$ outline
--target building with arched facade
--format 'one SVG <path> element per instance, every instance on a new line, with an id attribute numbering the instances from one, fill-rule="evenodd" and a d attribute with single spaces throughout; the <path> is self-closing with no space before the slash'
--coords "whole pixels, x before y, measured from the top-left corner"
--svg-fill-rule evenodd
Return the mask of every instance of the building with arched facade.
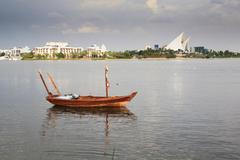
<path id="1" fill-rule="evenodd" d="M 54 58 L 54 54 L 59 53 L 63 53 L 66 57 L 70 57 L 72 53 L 79 53 L 83 51 L 83 48 L 81 47 L 70 47 L 68 43 L 64 42 L 47 42 L 45 46 L 41 47 L 35 47 L 33 50 L 34 54 L 39 54 L 44 55 L 44 54 L 52 58 Z"/>

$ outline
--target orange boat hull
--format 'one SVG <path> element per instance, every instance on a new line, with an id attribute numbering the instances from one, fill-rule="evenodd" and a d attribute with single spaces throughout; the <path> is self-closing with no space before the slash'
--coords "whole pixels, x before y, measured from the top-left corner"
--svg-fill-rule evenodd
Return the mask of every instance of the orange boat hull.
<path id="1" fill-rule="evenodd" d="M 123 107 L 127 106 L 130 101 L 136 96 L 137 92 L 133 92 L 133 93 L 127 96 L 122 96 L 104 97 L 86 96 L 80 96 L 79 98 L 75 99 L 62 99 L 57 95 L 50 95 L 46 97 L 47 101 L 53 104 L 58 106 L 77 107 Z"/>

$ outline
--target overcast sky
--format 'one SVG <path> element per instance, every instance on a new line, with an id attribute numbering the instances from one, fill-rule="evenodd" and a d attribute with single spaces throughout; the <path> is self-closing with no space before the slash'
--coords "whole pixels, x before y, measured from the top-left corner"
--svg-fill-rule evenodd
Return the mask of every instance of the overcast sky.
<path id="1" fill-rule="evenodd" d="M 101 45 L 103 43 L 111 50 L 142 49 L 147 44 L 153 45 L 158 44 L 162 46 L 168 43 L 183 31 L 191 37 L 190 46 L 203 46 L 214 49 L 221 50 L 229 49 L 235 51 L 240 51 L 240 0 L 0 0 L 0 49 L 18 46 L 27 46 L 31 47 L 42 46 L 48 41 L 64 41 L 69 42 L 71 46 L 79 46 L 86 47 L 94 43 Z"/>

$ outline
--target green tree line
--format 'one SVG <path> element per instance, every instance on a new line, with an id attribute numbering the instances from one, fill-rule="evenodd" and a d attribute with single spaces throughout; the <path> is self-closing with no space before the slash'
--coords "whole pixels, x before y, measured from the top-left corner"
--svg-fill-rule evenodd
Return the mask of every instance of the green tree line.
<path id="1" fill-rule="evenodd" d="M 232 52 L 228 50 L 224 51 L 215 51 L 213 50 L 207 51 L 203 53 L 184 53 L 180 51 L 167 50 L 161 48 L 157 50 L 152 49 L 142 50 L 136 51 L 138 50 L 127 50 L 123 52 L 110 52 L 102 53 L 94 52 L 88 53 L 90 52 L 85 51 L 78 53 L 71 53 L 68 55 L 61 53 L 54 53 L 53 55 L 41 54 L 28 53 L 22 54 L 23 59 L 26 60 L 38 60 L 57 59 L 80 59 L 84 58 L 101 59 L 126 59 L 139 58 L 137 59 L 146 58 L 176 58 L 180 53 L 182 57 L 189 58 L 223 58 L 240 57 L 240 53 L 236 52 Z"/>

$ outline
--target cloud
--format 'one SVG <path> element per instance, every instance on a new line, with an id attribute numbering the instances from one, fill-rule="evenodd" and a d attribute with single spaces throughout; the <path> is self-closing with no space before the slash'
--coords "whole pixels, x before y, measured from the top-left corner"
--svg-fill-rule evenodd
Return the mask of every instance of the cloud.
<path id="1" fill-rule="evenodd" d="M 100 7 L 104 9 L 105 8 L 111 8 L 116 7 L 123 3 L 125 1 L 123 0 L 82 0 L 80 5 L 85 8 L 98 8 Z"/>
<path id="2" fill-rule="evenodd" d="M 64 17 L 61 13 L 57 12 L 49 12 L 48 15 L 49 18 L 63 18 Z"/>
<path id="3" fill-rule="evenodd" d="M 30 45 L 39 41 L 46 41 L 49 39 L 62 39 L 69 38 L 69 41 L 80 41 L 85 42 L 98 39 L 99 41 L 109 39 L 109 43 L 118 47 L 120 40 L 123 47 L 129 47 L 143 44 L 147 41 L 153 41 L 161 43 L 161 41 L 178 33 L 184 31 L 191 35 L 208 35 L 211 39 L 214 33 L 225 36 L 228 36 L 239 42 L 240 30 L 240 0 L 193 0 L 165 0 L 50 0 L 43 0 L 39 1 L 27 0 L 0 0 L 0 6 L 5 6 L 0 9 L 0 34 L 2 38 L 0 41 L 0 47 L 14 44 L 19 41 L 19 37 L 24 36 L 30 39 L 26 42 Z M 144 37 L 136 42 L 137 37 Z M 204 43 L 208 37 L 203 38 Z M 239 48 L 239 44 L 236 44 L 236 48 Z M 40 37 L 36 41 L 35 37 Z"/>
<path id="4" fill-rule="evenodd" d="M 216 0 L 213 0 L 209 3 L 211 4 L 209 8 L 209 12 L 206 13 L 209 15 L 216 15 L 214 16 L 218 18 L 219 23 L 229 25 L 235 26 L 238 25 L 239 27 L 240 23 L 240 16 L 239 18 L 240 11 L 239 9 L 240 5 L 240 1 L 238 0 L 222 0 L 217 2 Z"/>
<path id="5" fill-rule="evenodd" d="M 65 29 L 61 31 L 63 35 L 73 34 L 78 33 L 76 31 L 70 28 L 66 29 Z"/>
<path id="6" fill-rule="evenodd" d="M 157 13 L 158 9 L 158 4 L 157 0 L 147 0 L 146 3 L 147 6 L 152 12 Z"/>
<path id="7" fill-rule="evenodd" d="M 80 27 L 80 29 L 79 27 L 77 31 L 80 33 L 95 33 L 100 32 L 100 29 L 96 26 L 88 24 L 83 26 Z"/>
<path id="8" fill-rule="evenodd" d="M 61 33 L 64 35 L 81 34 L 90 34 L 99 33 L 110 34 L 119 34 L 121 32 L 120 30 L 109 26 L 105 26 L 99 27 L 95 25 L 88 23 L 79 27 L 70 26 L 69 24 L 59 24 L 51 27 L 54 29 L 60 29 Z"/>
<path id="9" fill-rule="evenodd" d="M 40 25 L 33 24 L 28 27 L 31 29 L 40 29 L 41 28 Z"/>

